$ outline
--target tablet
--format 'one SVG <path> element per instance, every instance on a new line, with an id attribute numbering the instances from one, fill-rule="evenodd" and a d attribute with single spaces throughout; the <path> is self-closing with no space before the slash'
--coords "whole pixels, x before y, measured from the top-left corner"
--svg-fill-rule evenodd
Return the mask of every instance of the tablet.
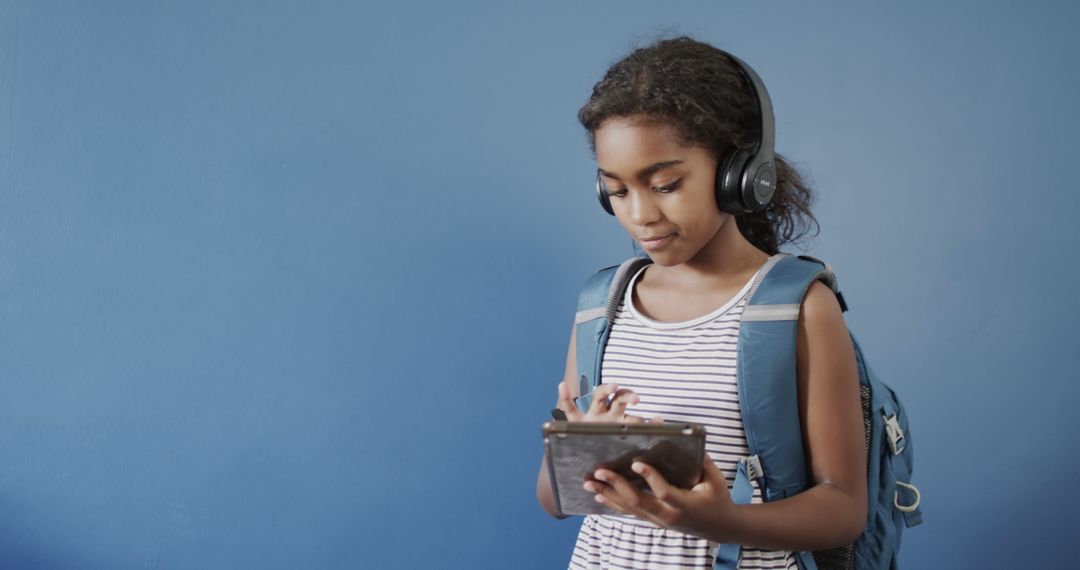
<path id="1" fill-rule="evenodd" d="M 690 423 L 638 424 L 552 421 L 543 425 L 543 434 L 552 488 L 557 509 L 562 515 L 593 514 L 620 514 L 615 510 L 596 502 L 592 493 L 582 488 L 585 482 L 592 479 L 595 471 L 602 467 L 619 473 L 632 484 L 648 492 L 649 487 L 643 478 L 631 469 L 631 464 L 638 459 L 654 468 L 671 484 L 688 490 L 699 481 L 704 458 L 705 428 L 699 424 Z"/>

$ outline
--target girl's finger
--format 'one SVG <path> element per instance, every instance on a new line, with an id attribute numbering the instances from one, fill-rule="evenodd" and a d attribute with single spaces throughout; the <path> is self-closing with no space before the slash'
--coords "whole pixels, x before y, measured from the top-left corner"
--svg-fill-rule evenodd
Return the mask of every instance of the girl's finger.
<path id="1" fill-rule="evenodd" d="M 580 421 L 582 415 L 576 404 L 570 394 L 569 388 L 564 381 L 559 383 L 558 390 L 558 394 L 557 407 L 565 413 L 568 421 Z"/>
<path id="2" fill-rule="evenodd" d="M 587 415 L 597 416 L 606 412 L 609 403 L 608 399 L 619 387 L 615 384 L 602 384 L 592 392 L 592 398 Z"/>
<path id="3" fill-rule="evenodd" d="M 642 492 L 636 487 L 632 485 L 622 476 L 612 471 L 604 469 L 600 469 L 593 474 L 597 479 L 607 484 L 618 499 L 620 503 L 632 509 L 638 509 L 649 510 L 646 503 L 656 500 Z"/>
<path id="4" fill-rule="evenodd" d="M 641 518 L 647 519 L 662 525 L 661 520 L 670 514 L 673 509 L 653 496 L 640 490 L 620 475 L 608 470 L 598 470 L 594 475 L 609 486 L 609 490 L 603 493 L 604 498 L 610 503 L 618 504 L 623 510 Z"/>
<path id="5" fill-rule="evenodd" d="M 630 390 L 620 390 L 612 397 L 608 413 L 615 421 L 623 421 L 627 405 L 636 405 L 641 399 Z"/>
<path id="6" fill-rule="evenodd" d="M 631 465 L 632 470 L 642 476 L 645 480 L 653 494 L 659 501 L 669 504 L 677 508 L 684 506 L 684 495 L 686 491 L 674 486 L 667 482 L 659 472 L 651 466 L 640 461 L 636 461 Z"/>
<path id="7" fill-rule="evenodd" d="M 558 384 L 558 392 L 557 405 L 563 412 L 568 412 L 568 406 L 572 403 L 572 399 L 570 398 L 569 391 L 564 380 Z"/>
<path id="8" fill-rule="evenodd" d="M 622 478 L 612 472 L 604 470 L 599 470 L 593 474 L 599 484 L 595 487 L 598 501 L 623 513 L 637 516 L 641 514 L 638 509 L 637 499 L 621 485 Z"/>

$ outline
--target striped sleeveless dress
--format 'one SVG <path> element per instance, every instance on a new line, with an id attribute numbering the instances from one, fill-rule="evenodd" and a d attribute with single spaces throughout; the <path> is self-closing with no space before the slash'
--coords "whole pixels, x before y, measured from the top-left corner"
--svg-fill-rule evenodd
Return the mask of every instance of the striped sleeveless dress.
<path id="1" fill-rule="evenodd" d="M 736 349 L 742 312 L 748 300 L 765 274 L 781 257 L 773 255 L 731 300 L 711 313 L 689 321 L 672 323 L 651 320 L 638 312 L 632 302 L 633 289 L 644 268 L 633 277 L 614 320 L 602 364 L 603 381 L 630 389 L 640 396 L 640 403 L 628 409 L 628 413 L 644 417 L 660 416 L 667 421 L 691 421 L 706 426 L 706 450 L 728 479 L 729 487 L 734 482 L 738 460 L 749 455 L 739 406 L 736 379 Z M 629 516 L 590 515 L 584 519 L 569 565 L 570 570 L 617 569 L 711 569 L 715 558 L 717 544 L 698 537 L 659 527 L 647 521 Z M 791 552 L 743 548 L 738 568 L 797 569 L 797 562 Z M 752 503 L 761 503 L 760 490 L 755 481 Z"/>

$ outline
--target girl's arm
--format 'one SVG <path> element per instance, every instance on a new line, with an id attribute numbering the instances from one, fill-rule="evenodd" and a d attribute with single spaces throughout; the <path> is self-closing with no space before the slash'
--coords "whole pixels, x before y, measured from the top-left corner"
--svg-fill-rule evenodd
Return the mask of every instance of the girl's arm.
<path id="1" fill-rule="evenodd" d="M 638 463 L 634 465 L 650 484 L 653 494 L 640 492 L 615 473 L 605 470 L 596 471 L 596 477 L 607 484 L 588 482 L 602 502 L 624 512 L 718 542 L 773 549 L 796 550 L 820 550 L 852 543 L 863 530 L 866 518 L 866 462 L 855 353 L 836 296 L 824 285 L 815 281 L 805 297 L 800 314 L 797 340 L 798 396 L 808 470 L 813 482 L 811 488 L 793 497 L 763 504 L 735 505 L 731 500 L 723 473 L 707 458 L 703 482 L 690 491 L 670 487 L 652 467 Z"/>

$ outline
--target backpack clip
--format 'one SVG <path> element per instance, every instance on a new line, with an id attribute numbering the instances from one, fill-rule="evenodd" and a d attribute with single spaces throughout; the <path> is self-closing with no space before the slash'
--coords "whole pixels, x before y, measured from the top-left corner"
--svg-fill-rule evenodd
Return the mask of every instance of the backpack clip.
<path id="1" fill-rule="evenodd" d="M 758 455 L 752 455 L 744 459 L 746 465 L 747 475 L 750 480 L 756 480 L 764 477 L 763 469 Z"/>
<path id="2" fill-rule="evenodd" d="M 921 501 L 921 494 L 916 486 L 912 484 L 899 481 L 896 481 L 896 485 L 901 488 L 908 490 L 913 494 L 914 498 L 913 502 L 908 505 L 900 505 L 900 492 L 899 488 L 895 493 L 894 498 L 894 506 L 903 513 L 910 513 L 915 511 L 919 508 Z"/>
<path id="3" fill-rule="evenodd" d="M 897 414 L 889 416 L 882 414 L 885 422 L 884 426 L 889 442 L 890 449 L 895 456 L 904 450 L 904 434 L 899 424 Z"/>

